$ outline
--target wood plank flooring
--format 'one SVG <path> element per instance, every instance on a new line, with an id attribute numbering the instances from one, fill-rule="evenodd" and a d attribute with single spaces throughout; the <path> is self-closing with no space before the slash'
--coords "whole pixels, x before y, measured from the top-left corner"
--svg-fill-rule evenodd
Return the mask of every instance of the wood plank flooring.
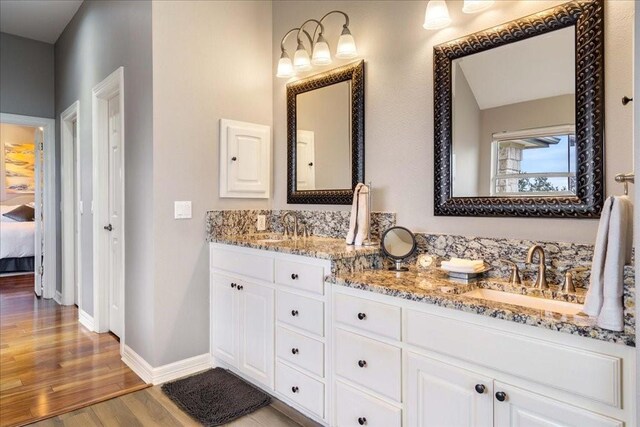
<path id="1" fill-rule="evenodd" d="M 33 291 L 34 275 L 0 277 L 0 426 L 11 426 L 22 425 L 70 411 L 148 387 L 145 383 L 121 361 L 118 341 L 112 334 L 98 334 L 90 332 L 77 322 L 78 310 L 75 306 L 60 306 L 52 300 L 37 299 Z M 69 425 L 89 425 L 82 422 L 85 418 L 79 417 Z M 82 416 L 87 418 L 91 411 Z"/>
<path id="2" fill-rule="evenodd" d="M 61 426 L 70 427 L 80 426 L 85 427 L 129 426 L 133 427 L 162 426 L 172 427 L 177 426 L 191 427 L 200 425 L 174 404 L 161 390 L 160 386 L 155 386 L 147 389 L 126 395 L 36 423 L 33 427 L 57 427 Z M 296 422 L 279 411 L 275 404 L 261 409 L 227 424 L 230 427 L 272 427 L 319 426 L 311 421 L 305 421 L 303 416 Z"/>

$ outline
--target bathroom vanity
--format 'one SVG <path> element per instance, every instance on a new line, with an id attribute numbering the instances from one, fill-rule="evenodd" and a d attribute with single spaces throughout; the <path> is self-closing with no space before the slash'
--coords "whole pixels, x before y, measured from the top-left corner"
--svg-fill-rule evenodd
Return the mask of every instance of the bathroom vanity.
<path id="1" fill-rule="evenodd" d="M 211 292 L 211 364 L 226 367 L 318 422 L 333 426 L 397 426 L 442 425 L 497 426 L 539 423 L 587 426 L 620 426 L 633 424 L 635 379 L 635 348 L 632 334 L 611 332 L 595 327 L 592 319 L 477 298 L 464 294 L 473 289 L 489 289 L 498 292 L 517 292 L 504 281 L 494 279 L 461 285 L 438 273 L 412 271 L 399 273 L 379 269 L 381 262 L 378 247 L 357 248 L 345 245 L 342 240 L 319 237 L 293 240 L 271 235 L 256 236 L 242 235 L 210 238 Z"/>

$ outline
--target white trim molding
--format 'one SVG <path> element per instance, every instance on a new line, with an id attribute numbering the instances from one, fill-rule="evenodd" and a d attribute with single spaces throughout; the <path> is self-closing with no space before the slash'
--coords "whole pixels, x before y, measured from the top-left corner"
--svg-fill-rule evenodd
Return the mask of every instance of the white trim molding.
<path id="1" fill-rule="evenodd" d="M 79 309 L 82 309 L 81 228 L 81 213 L 79 208 L 81 201 L 80 120 L 80 104 L 77 100 L 60 115 L 61 149 L 61 206 L 62 218 L 61 222 L 62 252 L 61 264 L 62 268 L 62 305 L 73 305 L 75 301 L 75 290 L 76 284 L 78 289 L 77 301 Z M 75 148 L 74 145 L 74 122 L 75 124 Z"/>
<path id="2" fill-rule="evenodd" d="M 109 287 L 110 267 L 105 261 L 104 255 L 109 249 L 109 237 L 102 227 L 109 222 L 108 201 L 109 193 L 108 171 L 104 168 L 108 163 L 109 150 L 108 145 L 108 121 L 103 119 L 108 116 L 108 101 L 115 96 L 119 94 L 120 110 L 119 130 L 121 136 L 120 159 L 123 172 L 121 193 L 122 223 L 125 224 L 124 213 L 124 151 L 126 137 L 125 133 L 124 86 L 124 68 L 120 67 L 92 89 L 92 174 L 93 247 L 93 281 L 94 325 L 96 332 L 106 332 L 110 329 L 109 315 L 110 291 Z M 123 329 L 120 337 L 121 345 L 121 355 L 123 353 L 125 338 L 124 307 L 125 267 L 125 251 L 124 232 L 122 232 L 122 256 L 121 283 L 123 283 L 121 307 Z"/>
<path id="3" fill-rule="evenodd" d="M 0 122 L 4 123 L 42 128 L 44 138 L 42 154 L 44 171 L 39 171 L 40 162 L 36 162 L 36 174 L 44 173 L 44 183 L 52 185 L 45 185 L 42 191 L 43 200 L 41 210 L 39 200 L 40 188 L 36 188 L 36 239 L 42 237 L 44 241 L 44 251 L 41 251 L 40 242 L 36 241 L 36 258 L 44 252 L 42 264 L 36 259 L 36 268 L 42 266 L 44 271 L 41 277 L 39 271 L 35 271 L 35 291 L 37 295 L 50 299 L 55 297 L 57 278 L 57 211 L 59 206 L 56 193 L 56 165 L 55 148 L 56 144 L 55 133 L 55 119 L 0 113 Z M 36 147 L 36 154 L 40 155 L 40 147 Z M 43 234 L 41 234 L 39 226 L 43 226 Z M 40 222 L 41 214 L 45 224 Z"/>
<path id="4" fill-rule="evenodd" d="M 78 319 L 79 323 L 86 327 L 89 331 L 93 332 L 94 330 L 94 320 L 92 316 L 90 315 L 85 311 L 79 308 L 78 312 L 79 314 Z"/>
<path id="5" fill-rule="evenodd" d="M 149 384 L 157 385 L 196 373 L 208 369 L 212 367 L 210 354 L 207 353 L 178 361 L 157 367 L 153 367 L 132 349 L 125 345 L 122 354 L 122 360 L 128 366 L 144 381 Z"/>
<path id="6" fill-rule="evenodd" d="M 55 302 L 59 304 L 59 305 L 63 305 L 62 302 L 63 299 L 62 295 L 60 291 L 56 290 L 55 293 L 54 298 L 53 298 Z"/>

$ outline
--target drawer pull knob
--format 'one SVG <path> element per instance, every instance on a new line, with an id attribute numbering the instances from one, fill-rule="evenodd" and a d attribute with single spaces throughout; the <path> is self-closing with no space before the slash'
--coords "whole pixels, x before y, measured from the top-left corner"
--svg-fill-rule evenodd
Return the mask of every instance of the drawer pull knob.
<path id="1" fill-rule="evenodd" d="M 291 350 L 292 354 L 296 355 L 297 354 L 299 353 L 299 349 L 297 348 L 292 348 Z"/>
<path id="2" fill-rule="evenodd" d="M 507 396 L 506 393 L 500 391 L 495 394 L 496 399 L 501 402 L 503 402 L 505 401 Z"/>
<path id="3" fill-rule="evenodd" d="M 363 425 L 367 424 L 367 421 L 365 417 L 359 417 L 358 419 L 358 423 L 359 425 Z"/>
<path id="4" fill-rule="evenodd" d="M 366 367 L 367 366 L 367 362 L 364 360 L 359 360 L 358 362 L 358 366 L 362 368 Z"/>
<path id="5" fill-rule="evenodd" d="M 364 320 L 366 318 L 366 314 L 361 312 L 360 314 L 359 312 L 357 316 L 359 320 Z"/>
<path id="6" fill-rule="evenodd" d="M 297 317 L 299 313 L 297 309 L 296 311 L 295 309 L 291 311 L 291 315 L 295 317 L 296 315 Z"/>
<path id="7" fill-rule="evenodd" d="M 239 290 L 243 290 L 243 286 L 241 285 L 237 285 L 237 289 Z"/>
<path id="8" fill-rule="evenodd" d="M 293 393 L 298 393 L 299 389 L 297 386 L 293 386 L 291 389 Z"/>
<path id="9" fill-rule="evenodd" d="M 297 280 L 298 278 L 298 274 L 292 273 L 291 275 L 291 279 L 293 280 Z"/>
<path id="10" fill-rule="evenodd" d="M 231 288 L 234 288 L 238 285 L 236 283 L 231 283 Z"/>
<path id="11" fill-rule="evenodd" d="M 486 387 L 482 384 L 476 384 L 475 387 L 475 391 L 480 394 L 484 394 Z"/>

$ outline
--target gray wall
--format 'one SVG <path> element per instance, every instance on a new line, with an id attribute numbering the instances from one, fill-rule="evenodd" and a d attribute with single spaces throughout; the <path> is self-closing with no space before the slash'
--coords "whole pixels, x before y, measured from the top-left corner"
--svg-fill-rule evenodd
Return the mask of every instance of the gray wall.
<path id="1" fill-rule="evenodd" d="M 433 212 L 433 46 L 565 2 L 560 1 L 500 1 L 484 13 L 470 15 L 462 13 L 462 1 L 447 0 L 453 24 L 439 31 L 427 31 L 422 28 L 426 1 L 308 1 L 273 1 L 273 36 L 274 180 L 274 208 L 304 209 L 309 206 L 286 204 L 286 80 L 275 77 L 280 41 L 286 31 L 313 17 L 317 18 L 335 8 L 350 14 L 350 27 L 356 41 L 360 57 L 366 60 L 366 143 L 366 179 L 373 181 L 373 209 L 398 212 L 398 223 L 418 231 L 496 237 L 594 243 L 597 220 L 447 217 L 434 217 Z M 632 170 L 632 109 L 621 106 L 620 97 L 632 91 L 632 40 L 634 1 L 608 1 L 605 18 L 606 38 L 605 54 L 606 74 L 606 182 L 608 194 L 620 194 L 621 188 L 614 180 L 615 174 Z M 326 40 L 335 47 L 343 21 L 338 15 L 326 19 Z M 314 69 L 313 74 L 349 62 L 335 60 L 330 66 Z M 286 45 L 291 56 L 295 50 L 295 41 L 291 38 Z M 335 208 L 324 205 L 314 209 Z"/>
<path id="2" fill-rule="evenodd" d="M 268 125 L 272 123 L 272 89 L 271 2 L 255 1 L 161 1 L 153 3 L 153 138 L 154 197 L 152 211 L 146 210 L 144 215 L 154 215 L 155 291 L 155 348 L 153 357 L 145 359 L 155 367 L 208 352 L 209 336 L 209 277 L 208 246 L 204 239 L 204 218 L 207 210 L 226 208 L 269 208 L 271 200 L 221 199 L 218 194 L 219 162 L 219 119 L 224 118 Z M 177 200 L 191 200 L 193 204 L 193 220 L 173 220 L 173 202 Z"/>
<path id="3" fill-rule="evenodd" d="M 473 197 L 478 196 L 478 178 L 480 167 L 480 159 L 481 113 L 475 97 L 460 65 L 456 62 L 454 76 L 453 109 L 453 131 L 455 170 L 453 186 L 453 194 L 457 197 Z"/>
<path id="4" fill-rule="evenodd" d="M 152 167 L 153 169 L 151 1 L 126 1 L 118 2 L 86 1 L 82 5 L 55 45 L 56 67 L 56 117 L 76 100 L 80 100 L 81 192 L 84 210 L 81 222 L 82 236 L 82 309 L 93 315 L 92 226 L 91 202 L 92 198 L 92 117 L 91 98 L 92 88 L 121 66 L 124 66 L 125 170 L 126 179 L 125 198 L 125 224 L 126 244 L 125 294 L 126 342 L 146 360 L 152 353 L 153 300 L 154 290 L 153 205 Z M 60 141 L 59 122 L 57 136 Z M 59 147 L 56 156 L 60 159 Z"/>
<path id="5" fill-rule="evenodd" d="M 30 116 L 50 118 L 54 118 L 54 47 L 50 44 L 0 32 L 0 112 Z"/>

